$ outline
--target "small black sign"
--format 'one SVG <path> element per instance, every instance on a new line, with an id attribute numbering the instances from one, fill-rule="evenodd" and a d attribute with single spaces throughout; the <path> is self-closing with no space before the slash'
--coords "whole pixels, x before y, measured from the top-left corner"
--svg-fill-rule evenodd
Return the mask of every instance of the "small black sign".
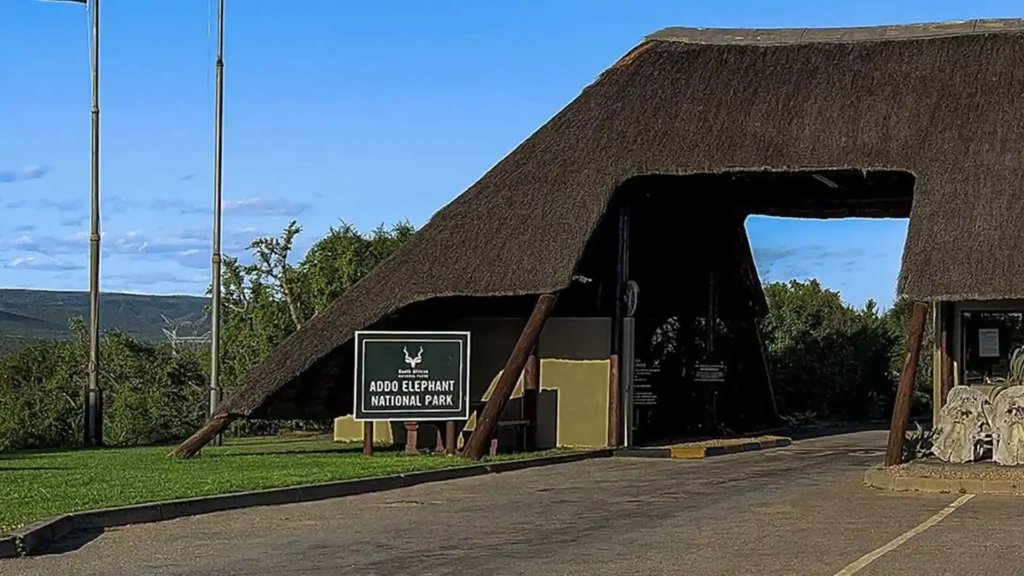
<path id="1" fill-rule="evenodd" d="M 469 418 L 469 382 L 470 334 L 466 332 L 398 332 L 360 331 L 355 334 L 355 397 L 354 418 L 359 421 L 408 421 L 465 420 Z"/>
<path id="2" fill-rule="evenodd" d="M 695 382 L 725 382 L 725 364 L 717 363 L 719 364 L 697 364 L 695 368 L 694 377 Z"/>
<path id="3" fill-rule="evenodd" d="M 649 365 L 641 359 L 636 359 L 634 363 L 633 388 L 634 386 L 632 401 L 634 406 L 657 406 L 657 394 L 654 386 L 654 382 L 660 374 L 659 367 Z"/>

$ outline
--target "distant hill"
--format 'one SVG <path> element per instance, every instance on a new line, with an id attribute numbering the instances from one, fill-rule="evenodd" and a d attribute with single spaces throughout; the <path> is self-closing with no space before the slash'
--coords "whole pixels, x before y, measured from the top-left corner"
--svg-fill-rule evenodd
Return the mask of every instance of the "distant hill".
<path id="1" fill-rule="evenodd" d="M 34 339 L 69 338 L 68 322 L 72 317 L 80 316 L 88 323 L 89 311 L 89 293 L 77 292 L 11 289 L 0 289 L 0 354 L 11 351 L 18 343 Z M 162 329 L 168 327 L 162 315 L 175 322 L 200 320 L 204 317 L 203 308 L 210 301 L 206 298 L 187 296 L 167 296 L 103 293 L 100 299 L 100 319 L 102 329 L 120 329 L 143 341 L 165 339 Z"/>

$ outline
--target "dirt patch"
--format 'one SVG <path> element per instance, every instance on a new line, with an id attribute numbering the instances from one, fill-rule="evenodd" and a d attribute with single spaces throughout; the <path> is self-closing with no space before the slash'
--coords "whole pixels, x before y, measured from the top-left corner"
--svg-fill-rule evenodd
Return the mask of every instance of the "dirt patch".
<path id="1" fill-rule="evenodd" d="M 1024 466 L 1010 467 L 998 465 L 992 462 L 980 462 L 965 464 L 949 464 L 933 459 L 927 459 L 910 462 L 894 466 L 883 468 L 884 472 L 891 476 L 921 478 L 933 478 L 951 480 L 1024 480 Z"/>

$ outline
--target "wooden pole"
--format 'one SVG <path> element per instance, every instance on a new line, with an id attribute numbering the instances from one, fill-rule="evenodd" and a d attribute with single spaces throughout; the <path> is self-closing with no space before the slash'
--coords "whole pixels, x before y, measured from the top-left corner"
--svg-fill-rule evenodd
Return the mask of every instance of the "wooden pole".
<path id="1" fill-rule="evenodd" d="M 363 425 L 363 452 L 364 456 L 372 456 L 373 452 L 374 436 L 374 422 L 370 421 L 365 421 Z"/>
<path id="2" fill-rule="evenodd" d="M 456 430 L 456 421 L 446 421 L 445 440 L 445 448 L 444 453 L 450 456 L 455 454 L 457 441 Z"/>
<path id="3" fill-rule="evenodd" d="M 543 294 L 539 298 L 531 315 L 518 340 L 490 397 L 479 416 L 475 427 L 466 444 L 463 454 L 468 458 L 476 460 L 482 457 L 491 437 L 494 433 L 499 419 L 509 400 L 527 361 L 530 352 L 534 347 L 545 324 L 553 309 L 555 301 L 555 294 Z"/>
<path id="4" fill-rule="evenodd" d="M 619 354 L 613 354 L 610 356 L 609 381 L 608 417 L 607 444 L 609 448 L 615 448 L 621 445 L 620 437 L 622 428 L 621 391 L 619 369 Z"/>
<path id="5" fill-rule="evenodd" d="M 623 197 L 618 214 L 616 275 L 613 293 L 615 299 L 612 311 L 612 323 L 609 370 L 608 420 L 607 443 L 610 448 L 622 445 L 621 436 L 623 430 L 622 415 L 621 381 L 619 361 L 622 345 L 622 326 L 625 313 L 625 290 L 629 275 L 630 206 L 627 198 Z"/>
<path id="6" fill-rule="evenodd" d="M 954 384 L 954 361 L 952 354 L 954 317 L 953 319 L 954 304 L 950 302 L 944 302 L 939 304 L 941 308 L 940 319 L 940 335 L 941 391 L 940 408 L 945 405 L 949 394 Z"/>
<path id="7" fill-rule="evenodd" d="M 922 302 L 915 302 L 907 328 L 907 350 L 896 395 L 884 464 L 888 466 L 893 466 L 901 463 L 903 446 L 910 414 L 914 385 L 916 378 L 921 345 L 927 319 L 928 306 Z"/>
<path id="8" fill-rule="evenodd" d="M 523 410 L 525 419 L 530 422 L 526 433 L 525 450 L 534 450 L 537 445 L 536 441 L 538 430 L 539 402 L 539 361 L 536 354 L 532 354 L 528 357 L 524 372 Z"/>
<path id="9" fill-rule="evenodd" d="M 221 413 L 214 416 L 208 421 L 206 425 L 191 436 L 168 455 L 170 457 L 185 459 L 189 458 L 196 454 L 199 450 L 212 440 L 223 432 L 231 422 L 238 417 Z"/>

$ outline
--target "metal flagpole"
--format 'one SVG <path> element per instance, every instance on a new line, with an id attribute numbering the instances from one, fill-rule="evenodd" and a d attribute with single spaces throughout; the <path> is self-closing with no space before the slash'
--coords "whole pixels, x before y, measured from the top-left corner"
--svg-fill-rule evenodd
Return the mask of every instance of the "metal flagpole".
<path id="1" fill-rule="evenodd" d="M 215 414 L 221 399 L 220 374 L 221 285 L 221 233 L 222 187 L 223 125 L 223 74 L 224 70 L 223 57 L 224 15 L 225 0 L 219 0 L 218 13 L 218 50 L 216 64 L 215 145 L 214 188 L 214 209 L 212 263 L 211 367 L 209 397 L 209 413 L 211 417 Z M 213 440 L 213 444 L 217 446 L 222 445 L 222 435 L 218 434 Z"/>
<path id="2" fill-rule="evenodd" d="M 92 53 L 92 111 L 91 210 L 90 254 L 90 316 L 88 378 L 89 387 L 86 424 L 87 443 L 100 447 L 103 442 L 102 391 L 100 385 L 100 364 L 99 343 L 100 333 L 99 300 L 100 224 L 99 149 L 100 140 L 99 136 L 100 122 L 99 95 L 99 0 L 92 0 L 92 34 L 93 38 Z"/>
<path id="3" fill-rule="evenodd" d="M 99 0 L 92 0 L 92 28 L 91 73 L 92 104 L 91 108 L 92 128 L 91 151 L 91 223 L 90 246 L 90 306 L 89 351 L 87 371 L 88 377 L 88 391 L 84 408 L 84 440 L 86 445 L 101 446 L 103 442 L 102 391 L 100 386 L 99 337 L 100 328 L 99 319 L 99 269 L 100 247 L 99 184 L 99 129 L 100 123 L 99 100 Z M 89 8 L 89 0 L 47 0 L 49 1 L 82 4 Z"/>

